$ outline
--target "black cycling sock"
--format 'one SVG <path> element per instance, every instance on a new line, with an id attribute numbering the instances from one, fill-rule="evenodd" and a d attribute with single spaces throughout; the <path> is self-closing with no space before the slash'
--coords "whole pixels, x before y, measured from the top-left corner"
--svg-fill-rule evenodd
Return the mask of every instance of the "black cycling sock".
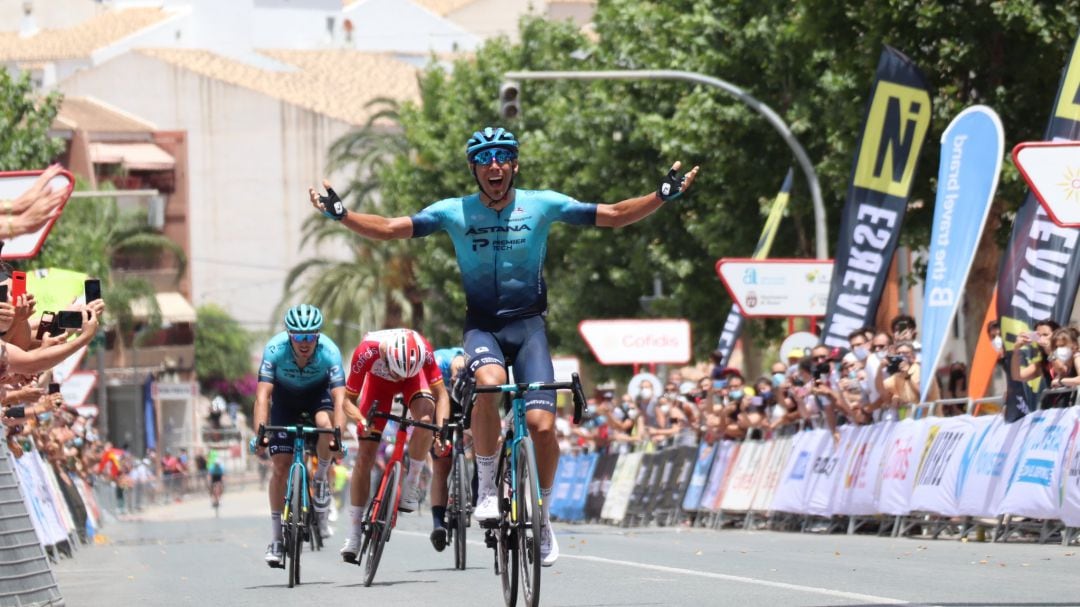
<path id="1" fill-rule="evenodd" d="M 431 506 L 431 511 L 434 527 L 438 528 L 445 527 L 445 518 L 446 506 Z"/>

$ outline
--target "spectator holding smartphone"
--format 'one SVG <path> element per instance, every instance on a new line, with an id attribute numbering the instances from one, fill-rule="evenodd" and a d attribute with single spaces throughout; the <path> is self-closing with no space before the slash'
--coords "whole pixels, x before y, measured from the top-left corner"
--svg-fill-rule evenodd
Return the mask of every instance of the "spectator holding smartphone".
<path id="1" fill-rule="evenodd" d="M 902 341 L 895 344 L 894 353 L 886 357 L 886 364 L 883 368 L 885 376 L 883 383 L 884 392 L 883 396 L 885 405 L 890 409 L 890 418 L 895 419 L 894 415 L 898 415 L 898 407 L 920 403 L 920 397 L 921 368 L 917 361 L 914 345 L 908 341 Z M 940 400 L 940 392 L 936 382 L 932 382 L 926 401 Z"/>
<path id="2" fill-rule="evenodd" d="M 1061 327 L 1051 319 L 1045 319 L 1035 323 L 1035 330 L 1031 332 L 1022 332 L 1016 336 L 1013 352 L 1010 362 L 1010 378 L 1015 381 L 1028 383 L 1036 379 L 1041 379 L 1037 388 L 1033 390 L 1036 403 L 1040 397 L 1040 393 L 1049 386 L 1052 380 L 1050 372 L 1051 356 L 1053 352 L 1051 339 L 1054 332 Z"/>

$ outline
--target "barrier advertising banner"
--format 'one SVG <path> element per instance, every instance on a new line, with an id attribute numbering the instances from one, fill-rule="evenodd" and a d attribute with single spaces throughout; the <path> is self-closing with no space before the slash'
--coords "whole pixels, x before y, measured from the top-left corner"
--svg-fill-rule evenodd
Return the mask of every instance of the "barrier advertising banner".
<path id="1" fill-rule="evenodd" d="M 1061 490 L 1062 507 L 1061 518 L 1064 523 L 1071 527 L 1080 527 L 1080 416 L 1074 423 L 1068 441 L 1067 456 L 1064 461 L 1065 465 Z"/>
<path id="2" fill-rule="evenodd" d="M 832 516 L 834 499 L 843 478 L 844 467 L 849 455 L 853 450 L 853 444 L 862 431 L 862 427 L 846 425 L 839 428 L 840 438 L 838 444 L 830 439 L 826 442 L 812 465 L 807 496 L 806 513 L 817 516 Z"/>
<path id="3" fill-rule="evenodd" d="M 909 506 L 912 511 L 929 512 L 946 516 L 956 516 L 960 514 L 957 493 L 958 476 L 962 463 L 964 451 L 972 439 L 975 427 L 972 419 L 968 415 L 943 419 L 935 425 L 936 433 L 932 428 L 933 440 L 927 453 L 921 463 L 915 479 L 915 484 Z"/>
<path id="4" fill-rule="evenodd" d="M 1006 366 L 1014 352 L 1015 338 L 1021 333 L 1033 330 L 1035 322 L 1049 318 L 1064 326 L 1068 325 L 1080 281 L 1080 261 L 1077 247 L 1080 229 L 1057 226 L 1033 194 L 1028 192 L 1014 219 L 1010 241 L 1004 252 L 997 287 L 997 307 L 1006 354 Z M 1080 140 L 1080 41 L 1077 41 L 1062 75 L 1044 140 Z M 1035 409 L 1034 393 L 1042 379 L 1038 376 L 1030 386 L 1021 382 L 1007 381 L 1006 404 L 1006 419 L 1013 422 Z"/>
<path id="5" fill-rule="evenodd" d="M 690 480 L 682 501 L 682 510 L 688 512 L 698 511 L 699 506 L 712 463 L 718 446 L 717 442 L 710 444 L 706 442 L 701 442 L 698 448 Z"/>
<path id="6" fill-rule="evenodd" d="M 1062 507 L 1061 491 L 1069 438 L 1072 436 L 1077 416 L 1077 408 L 1071 408 L 1042 410 L 1028 416 L 1031 420 L 1018 458 L 1011 472 L 1006 493 L 998 508 L 997 514 L 1010 514 L 1034 518 L 1060 518 Z"/>
<path id="7" fill-rule="evenodd" d="M 781 189 L 773 203 L 764 227 L 752 255 L 753 259 L 763 259 L 768 257 L 774 239 L 780 222 L 786 209 L 790 197 L 793 175 L 793 170 L 789 169 L 783 182 Z M 737 305 L 732 305 L 726 318 L 716 349 L 722 353 L 722 359 L 725 364 L 730 360 L 731 353 L 741 334 L 744 323 L 743 317 Z"/>
<path id="8" fill-rule="evenodd" d="M 911 60 L 899 51 L 886 46 L 880 57 L 853 165 L 851 180 L 838 234 L 834 267 L 824 324 L 823 342 L 830 346 L 847 347 L 847 337 L 853 330 L 873 324 L 882 292 L 897 243 L 920 152 L 931 121 L 931 99 L 924 77 Z"/>
<path id="9" fill-rule="evenodd" d="M 793 437 L 785 436 L 770 440 L 769 456 L 764 465 L 764 469 L 760 471 L 761 480 L 754 497 L 751 507 L 751 511 L 766 512 L 771 508 L 775 494 L 780 482 L 784 466 L 791 452 Z"/>
<path id="10" fill-rule="evenodd" d="M 878 500 L 878 511 L 885 514 L 896 515 L 907 515 L 910 511 L 910 499 L 919 465 L 928 449 L 928 437 L 932 424 L 938 422 L 937 418 L 924 418 L 919 420 L 906 419 L 898 422 L 886 451 Z"/>
<path id="11" fill-rule="evenodd" d="M 997 186 L 1004 150 L 1004 136 L 1000 119 L 990 107 L 976 105 L 963 110 L 948 126 L 942 135 L 940 162 L 933 222 L 925 281 L 923 315 L 920 325 L 922 342 L 922 364 L 924 369 L 937 369 L 945 341 L 955 317 Z M 926 399 L 934 374 L 925 372 L 921 378 L 921 400 Z"/>
<path id="12" fill-rule="evenodd" d="M 822 452 L 831 448 L 832 438 L 828 431 L 821 429 L 800 432 L 793 440 L 791 451 L 772 503 L 771 510 L 800 514 L 807 514 L 807 500 L 813 466 Z"/>
<path id="13" fill-rule="evenodd" d="M 698 509 L 716 513 L 721 501 L 731 464 L 739 449 L 739 444 L 734 441 L 720 441 L 714 459 L 700 504 Z"/>
<path id="14" fill-rule="evenodd" d="M 601 512 L 601 518 L 612 521 L 621 522 L 625 517 L 630 497 L 634 489 L 634 485 L 637 474 L 642 462 L 643 453 L 637 452 L 620 456 L 616 464 L 612 477 L 611 486 L 603 505 Z"/>
<path id="15" fill-rule="evenodd" d="M 868 426 L 855 440 L 845 470 L 843 482 L 839 489 L 834 508 L 834 513 L 855 516 L 863 516 L 877 513 L 876 505 L 882 466 L 885 455 L 897 422 L 881 422 Z"/>
<path id="16" fill-rule="evenodd" d="M 966 516 L 993 517 L 997 504 L 993 501 L 998 485 L 1004 487 L 1006 462 L 1010 453 L 1016 452 L 1023 437 L 1017 438 L 1022 424 L 1006 424 L 1001 415 L 972 418 L 972 436 L 962 455 L 956 483 L 958 514 Z"/>
<path id="17" fill-rule="evenodd" d="M 720 509 L 728 511 L 745 511 L 750 509 L 758 479 L 758 473 L 761 465 L 767 457 L 768 446 L 764 442 L 748 440 L 744 442 L 740 449 L 729 476 L 729 480 L 721 501 Z"/>

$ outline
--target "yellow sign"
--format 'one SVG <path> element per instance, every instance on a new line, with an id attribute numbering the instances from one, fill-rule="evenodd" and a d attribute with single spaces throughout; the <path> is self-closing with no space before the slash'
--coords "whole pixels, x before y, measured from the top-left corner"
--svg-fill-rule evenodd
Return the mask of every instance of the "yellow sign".
<path id="1" fill-rule="evenodd" d="M 927 91 L 880 80 L 875 90 L 860 148 L 854 179 L 854 186 L 904 198 L 908 196 L 917 161 L 918 154 L 930 124 L 931 104 Z"/>

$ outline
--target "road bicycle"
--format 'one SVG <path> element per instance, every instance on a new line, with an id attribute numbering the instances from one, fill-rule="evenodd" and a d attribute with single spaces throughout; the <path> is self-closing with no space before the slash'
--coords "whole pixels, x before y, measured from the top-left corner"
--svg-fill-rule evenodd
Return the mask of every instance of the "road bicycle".
<path id="1" fill-rule="evenodd" d="M 471 476 L 467 465 L 463 416 L 458 413 L 450 422 L 446 423 L 440 432 L 440 436 L 452 443 L 450 455 L 452 459 L 448 480 L 446 519 L 447 541 L 454 544 L 455 569 L 465 570 L 467 557 L 466 542 L 466 529 L 470 526 L 473 509 Z"/>
<path id="2" fill-rule="evenodd" d="M 289 468 L 286 492 L 282 514 L 283 538 L 285 557 L 280 567 L 288 569 L 288 585 L 290 589 L 300 583 L 300 559 L 303 543 L 309 541 L 313 530 L 317 533 L 318 525 L 314 521 L 309 492 L 310 479 L 305 461 L 305 454 L 313 450 L 314 439 L 309 442 L 308 437 L 314 438 L 321 434 L 329 434 L 333 436 L 335 445 L 342 449 L 340 433 L 340 429 L 325 429 L 298 424 L 287 426 L 273 426 L 259 425 L 256 440 L 265 447 L 269 442 L 269 434 L 273 432 L 285 433 L 293 438 L 293 461 Z"/>
<path id="3" fill-rule="evenodd" d="M 509 400 L 511 423 L 504 433 L 497 463 L 497 475 L 500 517 L 496 520 L 480 522 L 485 531 L 485 544 L 495 551 L 495 573 L 501 577 L 504 600 L 507 607 L 515 607 L 517 599 L 519 578 L 521 583 L 521 593 L 527 607 L 539 606 L 541 571 L 540 543 L 542 502 L 540 497 L 538 471 L 534 446 L 526 424 L 526 393 L 539 390 L 568 390 L 572 391 L 574 407 L 573 422 L 579 424 L 586 401 L 578 374 L 574 373 L 570 382 L 532 383 L 517 383 L 488 386 L 477 386 L 472 379 L 466 387 L 462 401 L 465 407 L 465 419 L 470 418 L 475 393 L 503 393 L 504 411 Z"/>
<path id="4" fill-rule="evenodd" d="M 396 437 L 392 453 L 386 464 L 385 470 L 376 493 L 369 503 L 362 522 L 363 538 L 356 564 L 364 566 L 364 586 L 369 587 L 373 582 L 385 545 L 389 540 L 392 530 L 395 526 L 401 494 L 401 485 L 404 478 L 404 468 L 403 457 L 408 436 L 407 431 L 410 426 L 430 430 L 438 434 L 440 429 L 434 425 L 398 415 L 378 411 L 377 401 L 368 416 L 367 425 L 370 429 L 375 418 L 391 420 L 397 423 Z M 366 560 L 362 557 L 366 554 Z"/>

